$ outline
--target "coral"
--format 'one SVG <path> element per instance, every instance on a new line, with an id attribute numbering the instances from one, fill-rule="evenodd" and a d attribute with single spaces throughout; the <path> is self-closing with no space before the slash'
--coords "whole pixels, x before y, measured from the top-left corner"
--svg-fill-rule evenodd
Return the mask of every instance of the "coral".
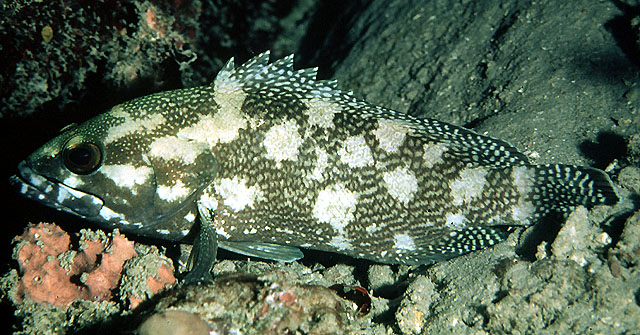
<path id="1" fill-rule="evenodd" d="M 0 47 L 3 57 L 0 67 L 0 116 L 28 115 L 41 110 L 46 103 L 55 109 L 74 109 L 66 105 L 73 102 L 84 102 L 83 97 L 88 93 L 87 99 L 92 99 L 93 90 L 107 90 L 110 94 L 101 95 L 98 102 L 105 108 L 122 101 L 154 91 L 209 82 L 227 59 L 234 56 L 238 59 L 246 59 L 260 51 L 271 49 L 275 57 L 292 53 L 304 32 L 299 26 L 312 7 L 313 1 L 295 2 L 277 0 L 240 2 L 227 0 L 206 1 L 194 0 L 144 1 L 118 0 L 90 1 L 48 1 L 14 0 L 0 7 Z M 287 28 L 288 33 L 277 38 Z"/>
<path id="2" fill-rule="evenodd" d="M 135 308 L 143 301 L 166 287 L 173 286 L 176 282 L 174 275 L 174 268 L 171 260 L 161 254 L 156 247 L 151 247 L 145 250 L 143 255 L 134 258 L 128 261 L 125 266 L 122 280 L 120 286 L 120 299 L 126 303 L 131 309 Z"/>
<path id="3" fill-rule="evenodd" d="M 145 320 L 138 329 L 141 333 L 150 334 L 152 329 L 158 329 L 164 323 L 165 333 L 198 334 L 205 333 L 228 334 L 240 333 L 259 334 L 344 334 L 355 331 L 360 325 L 353 316 L 357 314 L 357 306 L 341 298 L 331 289 L 317 285 L 304 285 L 272 280 L 266 278 L 278 278 L 282 274 L 268 273 L 260 277 L 245 273 L 234 273 L 216 277 L 213 284 L 205 285 L 192 285 L 174 289 L 157 301 L 145 311 L 140 311 Z M 212 331 L 202 326 L 202 319 L 211 327 Z"/>
<path id="4" fill-rule="evenodd" d="M 168 60 L 180 65 L 195 60 L 194 43 L 196 24 L 200 6 L 199 1 L 137 2 L 125 0 L 85 1 L 36 1 L 18 0 L 0 8 L 0 49 L 3 53 L 3 60 L 0 64 L 0 116 L 11 114 L 30 114 L 46 102 L 54 101 L 61 107 L 72 101 L 77 101 L 90 85 L 90 78 L 100 73 L 105 75 L 106 84 L 127 90 L 142 79 L 152 79 L 151 89 L 166 83 L 162 76 Z"/>
<path id="5" fill-rule="evenodd" d="M 133 243 L 116 231 L 109 241 L 103 233 L 92 233 L 84 230 L 81 235 L 79 250 L 71 250 L 70 236 L 59 227 L 53 224 L 41 223 L 36 225 L 30 224 L 23 235 L 16 237 L 18 244 L 14 251 L 14 256 L 18 261 L 22 276 L 19 281 L 14 300 L 20 304 L 24 298 L 28 298 L 38 303 L 46 303 L 58 306 L 67 306 L 76 299 L 91 300 L 112 300 L 112 290 L 117 287 L 121 275 L 121 271 L 125 261 L 137 255 Z"/>

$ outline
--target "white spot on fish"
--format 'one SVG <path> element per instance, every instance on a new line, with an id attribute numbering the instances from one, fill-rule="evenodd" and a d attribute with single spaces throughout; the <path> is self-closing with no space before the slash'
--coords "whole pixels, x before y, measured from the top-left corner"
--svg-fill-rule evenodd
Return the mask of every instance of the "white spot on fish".
<path id="1" fill-rule="evenodd" d="M 429 168 L 433 167 L 436 164 L 443 162 L 442 156 L 444 152 L 448 150 L 447 145 L 440 143 L 432 143 L 428 144 L 424 144 L 423 149 L 423 155 L 424 167 Z"/>
<path id="2" fill-rule="evenodd" d="M 353 168 L 363 167 L 374 163 L 371 151 L 365 140 L 363 135 L 347 137 L 343 143 L 343 147 L 339 149 L 338 154 L 342 163 L 344 163 Z"/>
<path id="3" fill-rule="evenodd" d="M 209 114 L 201 116 L 198 122 L 181 130 L 177 134 L 179 138 L 189 139 L 198 142 L 204 142 L 208 143 L 209 147 L 214 147 L 219 143 L 227 143 L 235 140 L 239 133 L 240 129 L 246 128 L 247 122 L 244 118 L 239 108 L 222 108 L 212 115 Z"/>
<path id="4" fill-rule="evenodd" d="M 415 243 L 413 239 L 409 234 L 405 233 L 401 234 L 398 234 L 394 235 L 394 248 L 397 249 L 411 250 L 415 250 Z"/>
<path id="5" fill-rule="evenodd" d="M 533 170 L 524 166 L 518 166 L 513 168 L 511 175 L 512 179 L 513 179 L 513 183 L 521 197 L 527 197 L 531 191 L 533 184 L 534 173 Z"/>
<path id="6" fill-rule="evenodd" d="M 266 157 L 276 160 L 279 163 L 284 160 L 297 161 L 298 150 L 303 141 L 298 131 L 299 127 L 295 120 L 287 120 L 279 124 L 275 125 L 266 132 L 263 144 L 266 150 Z"/>
<path id="7" fill-rule="evenodd" d="M 109 208 L 105 206 L 103 207 L 102 207 L 99 213 L 99 214 L 103 219 L 107 221 L 111 221 L 113 219 L 118 219 L 123 220 L 124 216 L 121 214 L 116 212 Z"/>
<path id="8" fill-rule="evenodd" d="M 93 198 L 93 196 L 87 194 L 81 191 L 71 188 L 65 187 L 64 185 L 60 185 L 60 191 L 58 192 L 63 192 L 63 191 L 67 192 L 73 197 L 78 199 L 83 198 L 88 196 Z"/>
<path id="9" fill-rule="evenodd" d="M 128 112 L 122 110 L 121 106 L 115 106 L 109 113 L 113 118 L 123 118 L 122 123 L 108 128 L 108 131 L 104 141 L 104 145 L 107 145 L 129 135 L 139 132 L 149 132 L 166 123 L 165 118 L 159 113 L 153 113 L 148 117 L 134 120 Z"/>
<path id="10" fill-rule="evenodd" d="M 380 230 L 382 228 L 375 223 L 372 223 L 372 224 L 366 227 L 365 230 L 367 233 L 371 234 L 376 232 Z"/>
<path id="11" fill-rule="evenodd" d="M 135 195 L 135 185 L 141 185 L 147 182 L 154 171 L 147 166 L 137 167 L 130 165 L 104 165 L 99 170 L 105 177 L 110 179 L 114 182 L 116 186 L 129 189 Z"/>
<path id="12" fill-rule="evenodd" d="M 524 200 L 521 198 L 516 205 L 513 206 L 511 210 L 511 215 L 513 219 L 519 222 L 527 223 L 531 218 L 531 217 L 535 211 L 535 207 L 532 202 Z"/>
<path id="13" fill-rule="evenodd" d="M 339 251 L 346 250 L 354 248 L 353 247 L 350 241 L 343 235 L 337 235 L 332 238 L 328 243 L 328 245 L 333 247 L 337 249 Z"/>
<path id="14" fill-rule="evenodd" d="M 255 234 L 257 233 L 257 229 L 255 227 L 251 227 L 251 229 L 246 228 L 243 230 L 243 234 L 247 235 L 248 234 Z"/>
<path id="15" fill-rule="evenodd" d="M 176 180 L 175 184 L 171 186 L 159 185 L 156 192 L 159 198 L 168 202 L 172 202 L 178 200 L 182 200 L 191 194 L 191 189 L 185 186 L 185 184 L 180 180 Z"/>
<path id="16" fill-rule="evenodd" d="M 189 212 L 188 214 L 184 216 L 184 219 L 188 222 L 194 222 L 196 218 L 195 214 L 193 212 Z"/>
<path id="17" fill-rule="evenodd" d="M 452 229 L 460 230 L 459 229 L 465 228 L 467 219 L 466 218 L 463 214 L 459 213 L 447 213 L 445 217 L 445 223 L 450 226 L 451 226 Z"/>
<path id="18" fill-rule="evenodd" d="M 225 231 L 224 227 L 217 227 L 216 230 L 217 234 L 226 238 L 227 239 L 231 237 L 231 235 Z"/>
<path id="19" fill-rule="evenodd" d="M 63 184 L 67 186 L 72 188 L 76 188 L 83 185 L 84 183 L 84 181 L 82 179 L 75 175 L 71 175 L 63 180 Z"/>
<path id="20" fill-rule="evenodd" d="M 333 118 L 335 114 L 341 111 L 340 107 L 334 103 L 321 99 L 309 99 L 305 101 L 307 106 L 305 113 L 308 117 L 308 124 L 310 127 L 317 126 L 324 128 L 334 128 Z"/>
<path id="21" fill-rule="evenodd" d="M 307 173 L 307 178 L 322 182 L 324 179 L 323 173 L 328 166 L 328 153 L 324 150 L 316 146 L 315 153 L 317 158 L 313 169 L 308 175 Z"/>
<path id="22" fill-rule="evenodd" d="M 224 204 L 230 207 L 235 211 L 239 211 L 248 206 L 252 208 L 254 207 L 255 202 L 264 199 L 262 191 L 255 185 L 248 188 L 245 180 L 239 180 L 237 176 L 232 179 L 227 178 L 219 180 L 215 185 L 215 189 L 217 194 L 224 199 Z"/>
<path id="23" fill-rule="evenodd" d="M 379 142 L 379 148 L 387 152 L 397 152 L 399 148 L 402 144 L 405 138 L 408 131 L 407 127 L 400 121 L 396 120 L 382 119 L 378 119 L 378 128 L 374 132 L 375 135 Z"/>
<path id="24" fill-rule="evenodd" d="M 205 190 L 198 200 L 198 203 L 208 210 L 213 210 L 217 209 L 218 205 L 218 202 L 216 198 L 212 196 L 209 192 Z"/>
<path id="25" fill-rule="evenodd" d="M 28 181 L 29 183 L 37 188 L 40 188 L 42 185 L 43 184 L 47 182 L 45 178 L 39 175 L 33 174 L 34 173 L 27 175 Z"/>
<path id="26" fill-rule="evenodd" d="M 150 147 L 149 154 L 153 157 L 160 158 L 166 160 L 175 160 L 183 162 L 186 164 L 192 164 L 201 152 L 209 149 L 200 142 L 196 142 L 189 140 L 181 139 L 174 136 L 166 136 L 157 139 L 150 144 L 149 149 Z"/>
<path id="27" fill-rule="evenodd" d="M 343 184 L 336 184 L 326 188 L 319 193 L 312 211 L 314 217 L 320 222 L 329 223 L 338 233 L 342 233 L 346 225 L 354 219 L 354 213 L 357 202 L 357 194 L 348 190 Z"/>
<path id="28" fill-rule="evenodd" d="M 481 167 L 474 168 L 466 168 L 461 171 L 459 177 L 449 182 L 450 193 L 453 198 L 452 205 L 459 206 L 465 202 L 468 203 L 481 195 L 487 182 L 486 177 L 488 173 L 488 169 Z"/>
<path id="29" fill-rule="evenodd" d="M 534 171 L 531 169 L 524 166 L 517 166 L 519 167 L 514 167 L 511 176 L 515 187 L 520 196 L 517 204 L 512 207 L 511 211 L 511 215 L 514 220 L 521 222 L 527 222 L 531 217 L 535 211 L 535 207 L 531 201 L 528 201 L 529 194 L 531 193 L 533 185 Z"/>
<path id="30" fill-rule="evenodd" d="M 58 195 L 56 199 L 56 202 L 60 204 L 62 203 L 71 197 L 71 194 L 64 189 L 60 188 L 58 190 Z"/>
<path id="31" fill-rule="evenodd" d="M 418 189 L 418 185 L 417 180 L 413 172 L 406 167 L 401 168 L 399 167 L 392 171 L 383 173 L 383 179 L 390 195 L 396 200 L 405 204 L 406 205 L 414 196 Z"/>
<path id="32" fill-rule="evenodd" d="M 275 230 L 277 233 L 281 233 L 290 234 L 290 235 L 295 234 L 295 231 L 292 230 L 288 228 L 280 228 L 276 227 Z M 302 235 L 304 235 L 303 233 Z"/>

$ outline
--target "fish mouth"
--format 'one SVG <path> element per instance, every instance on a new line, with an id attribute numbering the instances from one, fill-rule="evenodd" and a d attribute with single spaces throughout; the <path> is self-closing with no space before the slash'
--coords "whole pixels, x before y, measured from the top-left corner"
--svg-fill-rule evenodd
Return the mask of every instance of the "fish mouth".
<path id="1" fill-rule="evenodd" d="M 19 193 L 28 198 L 40 202 L 47 206 L 85 218 L 89 218 L 98 216 L 104 204 L 102 200 L 95 196 L 70 187 L 57 180 L 50 179 L 39 174 L 34 170 L 23 160 L 18 166 L 18 174 L 10 177 L 9 182 Z"/>

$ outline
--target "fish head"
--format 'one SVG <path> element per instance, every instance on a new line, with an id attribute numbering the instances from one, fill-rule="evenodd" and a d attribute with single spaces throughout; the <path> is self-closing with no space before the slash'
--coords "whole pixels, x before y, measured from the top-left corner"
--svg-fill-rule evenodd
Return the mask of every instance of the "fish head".
<path id="1" fill-rule="evenodd" d="M 89 220 L 127 231 L 143 231 L 162 224 L 180 214 L 183 222 L 185 213 L 194 213 L 196 195 L 211 183 L 217 172 L 217 163 L 206 144 L 187 139 L 181 139 L 176 136 L 177 130 L 166 124 L 164 114 L 144 112 L 140 103 L 134 102 L 120 105 L 81 124 L 68 126 L 57 136 L 35 151 L 19 164 L 17 175 L 11 177 L 10 182 L 22 195 L 56 209 L 76 215 Z"/>

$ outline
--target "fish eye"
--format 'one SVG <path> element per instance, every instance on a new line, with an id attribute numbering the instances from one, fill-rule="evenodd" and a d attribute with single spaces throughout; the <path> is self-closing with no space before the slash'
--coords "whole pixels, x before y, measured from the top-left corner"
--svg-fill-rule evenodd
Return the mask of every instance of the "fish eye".
<path id="1" fill-rule="evenodd" d="M 70 144 L 63 150 L 63 158 L 64 164 L 68 170 L 76 174 L 85 175 L 95 171 L 99 168 L 102 162 L 102 152 L 100 147 L 96 144 L 85 142 Z"/>

